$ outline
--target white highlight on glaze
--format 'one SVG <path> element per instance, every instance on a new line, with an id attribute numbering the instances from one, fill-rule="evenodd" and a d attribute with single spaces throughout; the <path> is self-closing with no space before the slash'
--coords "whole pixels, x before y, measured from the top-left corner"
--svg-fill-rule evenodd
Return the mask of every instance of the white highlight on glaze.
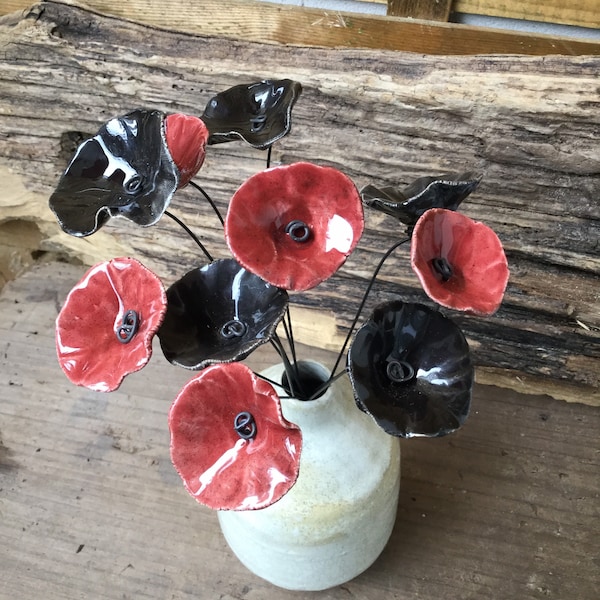
<path id="1" fill-rule="evenodd" d="M 351 249 L 354 237 L 352 226 L 348 221 L 339 215 L 335 215 L 327 222 L 326 239 L 326 244 L 325 251 L 328 252 L 332 250 L 336 250 L 343 254 L 347 254 Z"/>
<path id="2" fill-rule="evenodd" d="M 117 171 L 120 170 L 125 174 L 124 183 L 137 174 L 137 172 L 127 161 L 120 157 L 115 157 L 107 148 L 104 141 L 99 135 L 94 138 L 102 148 L 108 161 L 108 165 L 104 172 L 104 176 L 108 179 Z"/>
<path id="3" fill-rule="evenodd" d="M 239 321 L 239 305 L 241 297 L 242 289 L 242 278 L 245 272 L 245 269 L 240 269 L 234 278 L 231 287 L 232 299 L 234 302 L 234 318 Z"/>
<path id="4" fill-rule="evenodd" d="M 117 299 L 119 308 L 117 314 L 115 318 L 113 329 L 116 330 L 118 326 L 120 326 L 124 313 L 124 307 L 122 299 L 117 290 L 114 283 L 109 274 L 107 269 L 105 267 L 104 271 L 107 278 L 112 288 Z M 125 263 L 120 263 L 114 259 L 112 262 L 113 267 L 119 270 L 125 270 L 130 266 Z"/>
<path id="5" fill-rule="evenodd" d="M 442 367 L 436 366 L 428 370 L 420 369 L 417 370 L 417 378 L 426 380 L 430 383 L 436 385 L 444 385 L 449 386 L 448 377 L 437 377 L 442 371 Z"/>
<path id="6" fill-rule="evenodd" d="M 267 470 L 267 478 L 270 484 L 268 494 L 266 497 L 262 496 L 260 497 L 256 495 L 246 497 L 238 510 L 244 510 L 255 509 L 258 505 L 263 506 L 268 506 L 272 504 L 278 486 L 289 481 L 289 478 L 279 471 L 277 468 L 272 467 Z"/>
<path id="7" fill-rule="evenodd" d="M 204 492 L 208 486 L 212 483 L 214 479 L 235 462 L 239 453 L 248 442 L 240 437 L 234 446 L 221 455 L 214 464 L 203 472 L 198 479 L 200 487 L 193 495 L 198 496 Z"/>
<path id="8" fill-rule="evenodd" d="M 136 120 L 132 118 L 120 117 L 122 118 L 114 118 L 108 121 L 105 126 L 108 133 L 116 137 L 120 137 L 123 141 L 127 139 L 127 131 L 130 131 L 133 136 L 138 136 L 138 128 Z M 127 123 L 128 128 L 124 127 L 124 123 Z"/>

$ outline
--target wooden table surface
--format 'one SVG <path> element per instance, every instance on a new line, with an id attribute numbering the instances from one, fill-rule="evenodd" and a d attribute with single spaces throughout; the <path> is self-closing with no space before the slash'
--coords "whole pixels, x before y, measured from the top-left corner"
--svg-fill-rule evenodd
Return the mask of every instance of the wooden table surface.
<path id="1" fill-rule="evenodd" d="M 60 263 L 39 264 L 3 289 L 0 299 L 0 592 L 1 600 L 40 599 L 233 599 L 254 600 L 319 598 L 325 600 L 459 599 L 597 599 L 600 568 L 598 510 L 600 408 L 478 385 L 475 389 L 472 414 L 462 431 L 442 439 L 402 441 L 402 480 L 397 522 L 389 544 L 377 562 L 365 573 L 343 586 L 319 593 L 286 592 L 275 588 L 249 573 L 234 557 L 221 536 L 215 514 L 194 502 L 186 493 L 169 460 L 166 416 L 171 401 L 190 373 L 167 364 L 158 348 L 146 369 L 129 377 L 117 393 L 96 393 L 70 385 L 56 363 L 53 334 L 54 320 L 67 291 L 81 276 L 84 268 Z M 258 351 L 251 362 L 256 368 L 275 360 L 269 352 Z M 332 358 L 310 348 L 312 357 Z"/>

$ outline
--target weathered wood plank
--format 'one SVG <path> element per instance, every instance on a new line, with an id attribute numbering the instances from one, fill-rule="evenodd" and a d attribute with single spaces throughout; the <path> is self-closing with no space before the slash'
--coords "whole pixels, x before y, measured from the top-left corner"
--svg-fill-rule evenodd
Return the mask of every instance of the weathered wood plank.
<path id="1" fill-rule="evenodd" d="M 215 514 L 197 504 L 187 495 L 169 460 L 166 414 L 173 398 L 191 373 L 167 364 L 158 348 L 146 369 L 127 378 L 119 391 L 107 395 L 74 387 L 66 380 L 56 361 L 53 334 L 57 311 L 68 290 L 81 276 L 81 267 L 54 263 L 38 266 L 7 286 L 0 296 L 0 535 L 0 599 L 47 598 L 54 600 L 92 599 L 203 600 L 346 600 L 353 597 L 386 600 L 429 598 L 495 600 L 537 600 L 543 597 L 597 600 L 598 454 L 599 409 L 476 385 L 472 415 L 463 429 L 446 439 L 402 441 L 403 463 L 398 517 L 390 543 L 374 566 L 354 581 L 322 593 L 293 593 L 275 589 L 246 571 L 228 549 L 220 533 Z M 249 360 L 257 369 L 275 359 L 264 345 Z M 331 355 L 303 347 L 318 359 L 331 360 Z"/>
<path id="2" fill-rule="evenodd" d="M 452 4 L 452 0 L 388 0 L 387 7 L 387 16 L 407 17 L 444 22 L 448 20 Z"/>
<path id="3" fill-rule="evenodd" d="M 593 28 L 600 28 L 600 4 L 595 0 L 580 0 L 575 3 L 568 3 L 561 0 L 510 0 L 454 0 L 452 9 L 457 12 L 517 19 L 521 19 Z"/>
<path id="4" fill-rule="evenodd" d="M 154 29 L 50 2 L 16 22 L 5 22 L 0 30 L 4 59 L 0 66 L 0 167 L 11 170 L 11 192 L 0 197 L 0 221 L 25 219 L 36 224 L 43 239 L 41 247 L 88 263 L 118 255 L 134 255 L 149 261 L 168 283 L 199 262 L 195 249 L 170 222 L 145 230 L 117 220 L 85 241 L 61 234 L 46 201 L 73 148 L 64 148 L 69 132 L 94 133 L 102 121 L 138 106 L 199 114 L 212 94 L 235 84 L 270 77 L 290 77 L 302 82 L 305 91 L 295 107 L 293 133 L 275 147 L 274 160 L 287 163 L 303 159 L 339 167 L 358 183 L 405 184 L 420 176 L 472 169 L 485 174 L 480 188 L 464 205 L 464 212 L 493 226 L 504 242 L 511 267 L 511 280 L 503 308 L 491 319 L 457 317 L 472 343 L 476 364 L 492 373 L 506 368 L 515 387 L 526 377 L 557 397 L 598 403 L 600 343 L 598 302 L 600 190 L 598 58 L 532 57 L 423 57 L 413 54 L 296 48 L 191 36 Z M 364 241 L 338 276 L 312 292 L 292 296 L 295 304 L 304 308 L 300 326 L 309 343 L 337 349 L 374 264 L 399 234 L 394 219 L 368 212 Z M 244 179 L 263 167 L 264 154 L 238 143 L 211 147 L 198 179 L 224 211 L 231 194 Z M 171 207 L 200 235 L 216 256 L 229 256 L 218 222 L 193 190 L 181 190 Z M 404 251 L 385 266 L 370 305 L 389 296 L 425 301 Z"/>
<path id="5" fill-rule="evenodd" d="M 384 49 L 441 55 L 508 54 L 549 55 L 554 54 L 577 55 L 600 55 L 600 43 L 588 40 L 468 26 L 448 23 L 348 13 L 245 0 L 228 0 L 225 12 L 221 0 L 197 0 L 193 4 L 179 0 L 133 0 L 125 3 L 120 0 L 87 0 L 84 4 L 94 10 L 162 28 L 198 35 L 216 36 L 262 43 L 330 47 Z M 6 0 L 12 10 L 23 9 L 30 5 L 30 0 Z M 74 0 L 64 0 L 72 5 Z"/>

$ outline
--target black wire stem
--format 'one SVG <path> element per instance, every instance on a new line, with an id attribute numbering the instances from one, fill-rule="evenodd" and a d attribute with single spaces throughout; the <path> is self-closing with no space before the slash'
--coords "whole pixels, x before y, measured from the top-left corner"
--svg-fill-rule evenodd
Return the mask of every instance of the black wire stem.
<path id="1" fill-rule="evenodd" d="M 203 252 L 210 262 L 213 262 L 213 258 L 199 239 L 189 228 L 185 223 L 169 211 L 165 211 L 164 214 L 166 215 L 174 221 L 186 231 L 186 232 L 194 241 L 200 248 Z"/>
<path id="2" fill-rule="evenodd" d="M 268 147 L 266 163 L 266 167 L 267 169 L 270 168 L 271 162 L 272 145 Z"/>
<path id="3" fill-rule="evenodd" d="M 385 262 L 394 251 L 400 246 L 410 240 L 410 236 L 399 241 L 389 248 L 380 260 L 369 282 L 357 311 L 336 361 L 328 381 L 330 382 L 337 378 L 335 374 L 352 334 L 364 307 L 370 292 L 374 284 L 378 274 Z"/>
<path id="4" fill-rule="evenodd" d="M 201 193 L 209 203 L 219 220 L 222 226 L 224 224 L 224 220 L 221 214 L 216 205 L 204 189 L 193 181 L 189 181 L 189 185 L 190 185 L 197 190 L 201 192 Z"/>

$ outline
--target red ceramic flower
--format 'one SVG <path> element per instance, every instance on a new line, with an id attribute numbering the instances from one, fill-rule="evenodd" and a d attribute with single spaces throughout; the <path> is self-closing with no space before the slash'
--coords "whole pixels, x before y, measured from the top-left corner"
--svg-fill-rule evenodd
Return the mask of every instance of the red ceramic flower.
<path id="1" fill-rule="evenodd" d="M 67 377 L 75 384 L 87 387 L 96 391 L 112 391 L 117 389 L 125 376 L 142 368 L 150 360 L 152 339 L 163 319 L 166 309 L 166 294 L 158 277 L 133 258 L 118 258 L 92 267 L 83 278 L 70 292 L 56 320 L 56 345 L 59 362 Z"/>
<path id="2" fill-rule="evenodd" d="M 425 212 L 418 220 L 413 233 L 411 244 L 411 264 L 428 296 L 442 306 L 483 315 L 493 314 L 500 306 L 509 277 L 507 262 L 500 240 L 492 229 L 459 213 L 444 209 L 432 209 Z"/>
<path id="3" fill-rule="evenodd" d="M 165 116 L 165 135 L 167 146 L 173 160 L 179 171 L 179 188 L 185 186 L 195 175 L 202 166 L 205 156 L 205 149 L 209 135 L 208 129 L 202 120 L 196 117 L 179 113 Z"/>
<path id="4" fill-rule="evenodd" d="M 302 437 L 298 427 L 286 421 L 282 415 L 279 398 L 272 385 L 256 376 L 250 369 L 241 363 L 227 363 L 208 367 L 187 383 L 174 401 L 169 414 L 169 425 L 171 433 L 171 458 L 188 491 L 198 501 L 216 510 L 243 510 L 264 508 L 280 499 L 294 484 L 298 475 Z"/>
<path id="5" fill-rule="evenodd" d="M 313 287 L 330 276 L 342 265 L 361 237 L 364 225 L 362 204 L 357 189 L 348 177 L 335 169 L 306 163 L 297 163 L 276 167 L 257 173 L 242 184 L 231 200 L 225 224 L 225 235 L 231 251 L 244 267 L 273 285 L 289 290 L 302 291 Z"/>

